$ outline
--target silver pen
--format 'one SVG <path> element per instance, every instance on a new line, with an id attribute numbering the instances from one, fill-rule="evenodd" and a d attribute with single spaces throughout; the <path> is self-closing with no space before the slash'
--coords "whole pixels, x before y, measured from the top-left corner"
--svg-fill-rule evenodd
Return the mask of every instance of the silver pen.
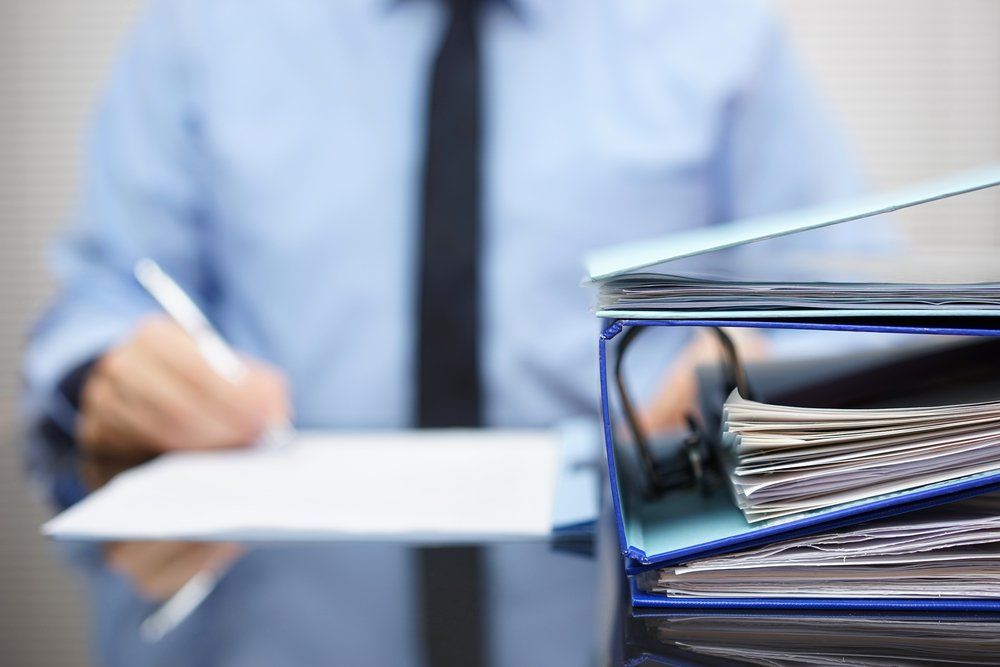
<path id="1" fill-rule="evenodd" d="M 240 382 L 248 372 L 247 366 L 224 340 L 193 301 L 174 280 L 170 278 L 153 259 L 145 258 L 135 263 L 134 270 L 135 278 L 172 319 L 190 336 L 209 365 L 222 377 L 232 382 Z M 145 641 L 156 642 L 188 618 L 214 589 L 224 573 L 217 568 L 201 570 L 140 625 L 140 635 Z M 270 425 L 256 444 L 265 447 L 280 447 L 291 441 L 295 433 L 294 428 L 286 419 L 281 422 Z"/>
<path id="2" fill-rule="evenodd" d="M 194 302 L 172 278 L 152 259 L 144 258 L 135 263 L 134 276 L 140 284 L 175 322 L 192 338 L 205 360 L 220 376 L 234 383 L 241 381 L 249 371 L 248 367 L 225 341 Z M 290 441 L 295 435 L 294 427 L 286 420 L 269 425 L 256 444 L 260 446 L 280 446 Z"/>

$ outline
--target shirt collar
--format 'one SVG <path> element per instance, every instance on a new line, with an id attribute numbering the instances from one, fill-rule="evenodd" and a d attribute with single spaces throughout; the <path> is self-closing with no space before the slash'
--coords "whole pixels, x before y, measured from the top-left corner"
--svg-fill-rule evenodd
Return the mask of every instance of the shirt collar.
<path id="1" fill-rule="evenodd" d="M 503 7 L 516 17 L 523 20 L 526 14 L 523 0 L 483 0 L 484 4 L 493 3 Z M 384 8 L 387 12 L 395 9 L 401 5 L 408 2 L 412 2 L 414 0 L 368 0 L 374 5 Z M 441 2 L 444 0 L 436 0 L 435 1 Z"/>

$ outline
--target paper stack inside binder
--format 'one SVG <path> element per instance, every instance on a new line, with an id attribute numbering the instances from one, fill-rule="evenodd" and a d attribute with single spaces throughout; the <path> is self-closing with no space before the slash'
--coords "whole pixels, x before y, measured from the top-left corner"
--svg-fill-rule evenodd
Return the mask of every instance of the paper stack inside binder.
<path id="1" fill-rule="evenodd" d="M 746 400 L 734 392 L 726 402 L 723 439 L 736 461 L 731 477 L 738 504 L 750 522 L 779 519 L 979 473 L 1000 469 L 1000 401 L 955 405 L 897 408 L 861 409 L 816 408 L 775 405 Z"/>
<path id="2" fill-rule="evenodd" d="M 641 585 L 648 591 L 688 597 L 870 598 L 1000 598 L 1000 495 L 992 494 L 901 517 L 862 524 L 853 527 L 772 544 L 737 553 L 700 559 L 643 575 Z"/>

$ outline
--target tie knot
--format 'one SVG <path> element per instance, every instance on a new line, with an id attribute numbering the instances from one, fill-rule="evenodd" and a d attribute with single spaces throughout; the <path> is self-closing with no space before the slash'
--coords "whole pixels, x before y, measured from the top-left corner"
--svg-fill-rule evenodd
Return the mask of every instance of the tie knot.
<path id="1" fill-rule="evenodd" d="M 481 6 L 485 4 L 486 0 L 445 0 L 445 3 L 449 8 L 455 18 L 474 18 Z"/>

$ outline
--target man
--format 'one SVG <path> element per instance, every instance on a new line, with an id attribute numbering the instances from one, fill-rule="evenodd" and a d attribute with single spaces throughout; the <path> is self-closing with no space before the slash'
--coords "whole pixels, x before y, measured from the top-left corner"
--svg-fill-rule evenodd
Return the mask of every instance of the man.
<path id="1" fill-rule="evenodd" d="M 855 190 L 855 175 L 826 116 L 809 93 L 771 14 L 748 0 L 693 0 L 664 2 L 489 0 L 155 0 L 144 14 L 110 81 L 90 143 L 79 212 L 54 261 L 61 281 L 58 297 L 32 336 L 25 363 L 28 415 L 44 434 L 33 447 L 34 466 L 64 506 L 80 496 L 77 460 L 145 458 L 161 451 L 240 446 L 252 441 L 269 420 L 290 414 L 301 427 L 540 426 L 596 410 L 595 321 L 580 282 L 582 253 L 590 248 L 834 198 Z M 409 610 L 428 604 L 415 582 L 434 569 L 402 547 L 259 549 L 244 554 L 232 546 L 119 544 L 79 554 L 91 581 L 97 654 L 107 664 L 418 664 L 424 632 Z M 493 664 L 580 664 L 592 643 L 580 632 L 594 612 L 590 564 L 539 549 L 504 547 L 481 556 L 493 632 L 482 639 Z M 161 315 L 131 278 L 132 263 L 152 256 L 188 290 L 253 368 L 243 383 L 217 379 L 189 339 Z M 157 645 L 144 645 L 135 631 L 143 617 L 199 569 L 220 560 L 232 564 L 229 574 L 193 617 Z M 658 352 L 666 362 L 683 342 L 673 338 Z"/>

